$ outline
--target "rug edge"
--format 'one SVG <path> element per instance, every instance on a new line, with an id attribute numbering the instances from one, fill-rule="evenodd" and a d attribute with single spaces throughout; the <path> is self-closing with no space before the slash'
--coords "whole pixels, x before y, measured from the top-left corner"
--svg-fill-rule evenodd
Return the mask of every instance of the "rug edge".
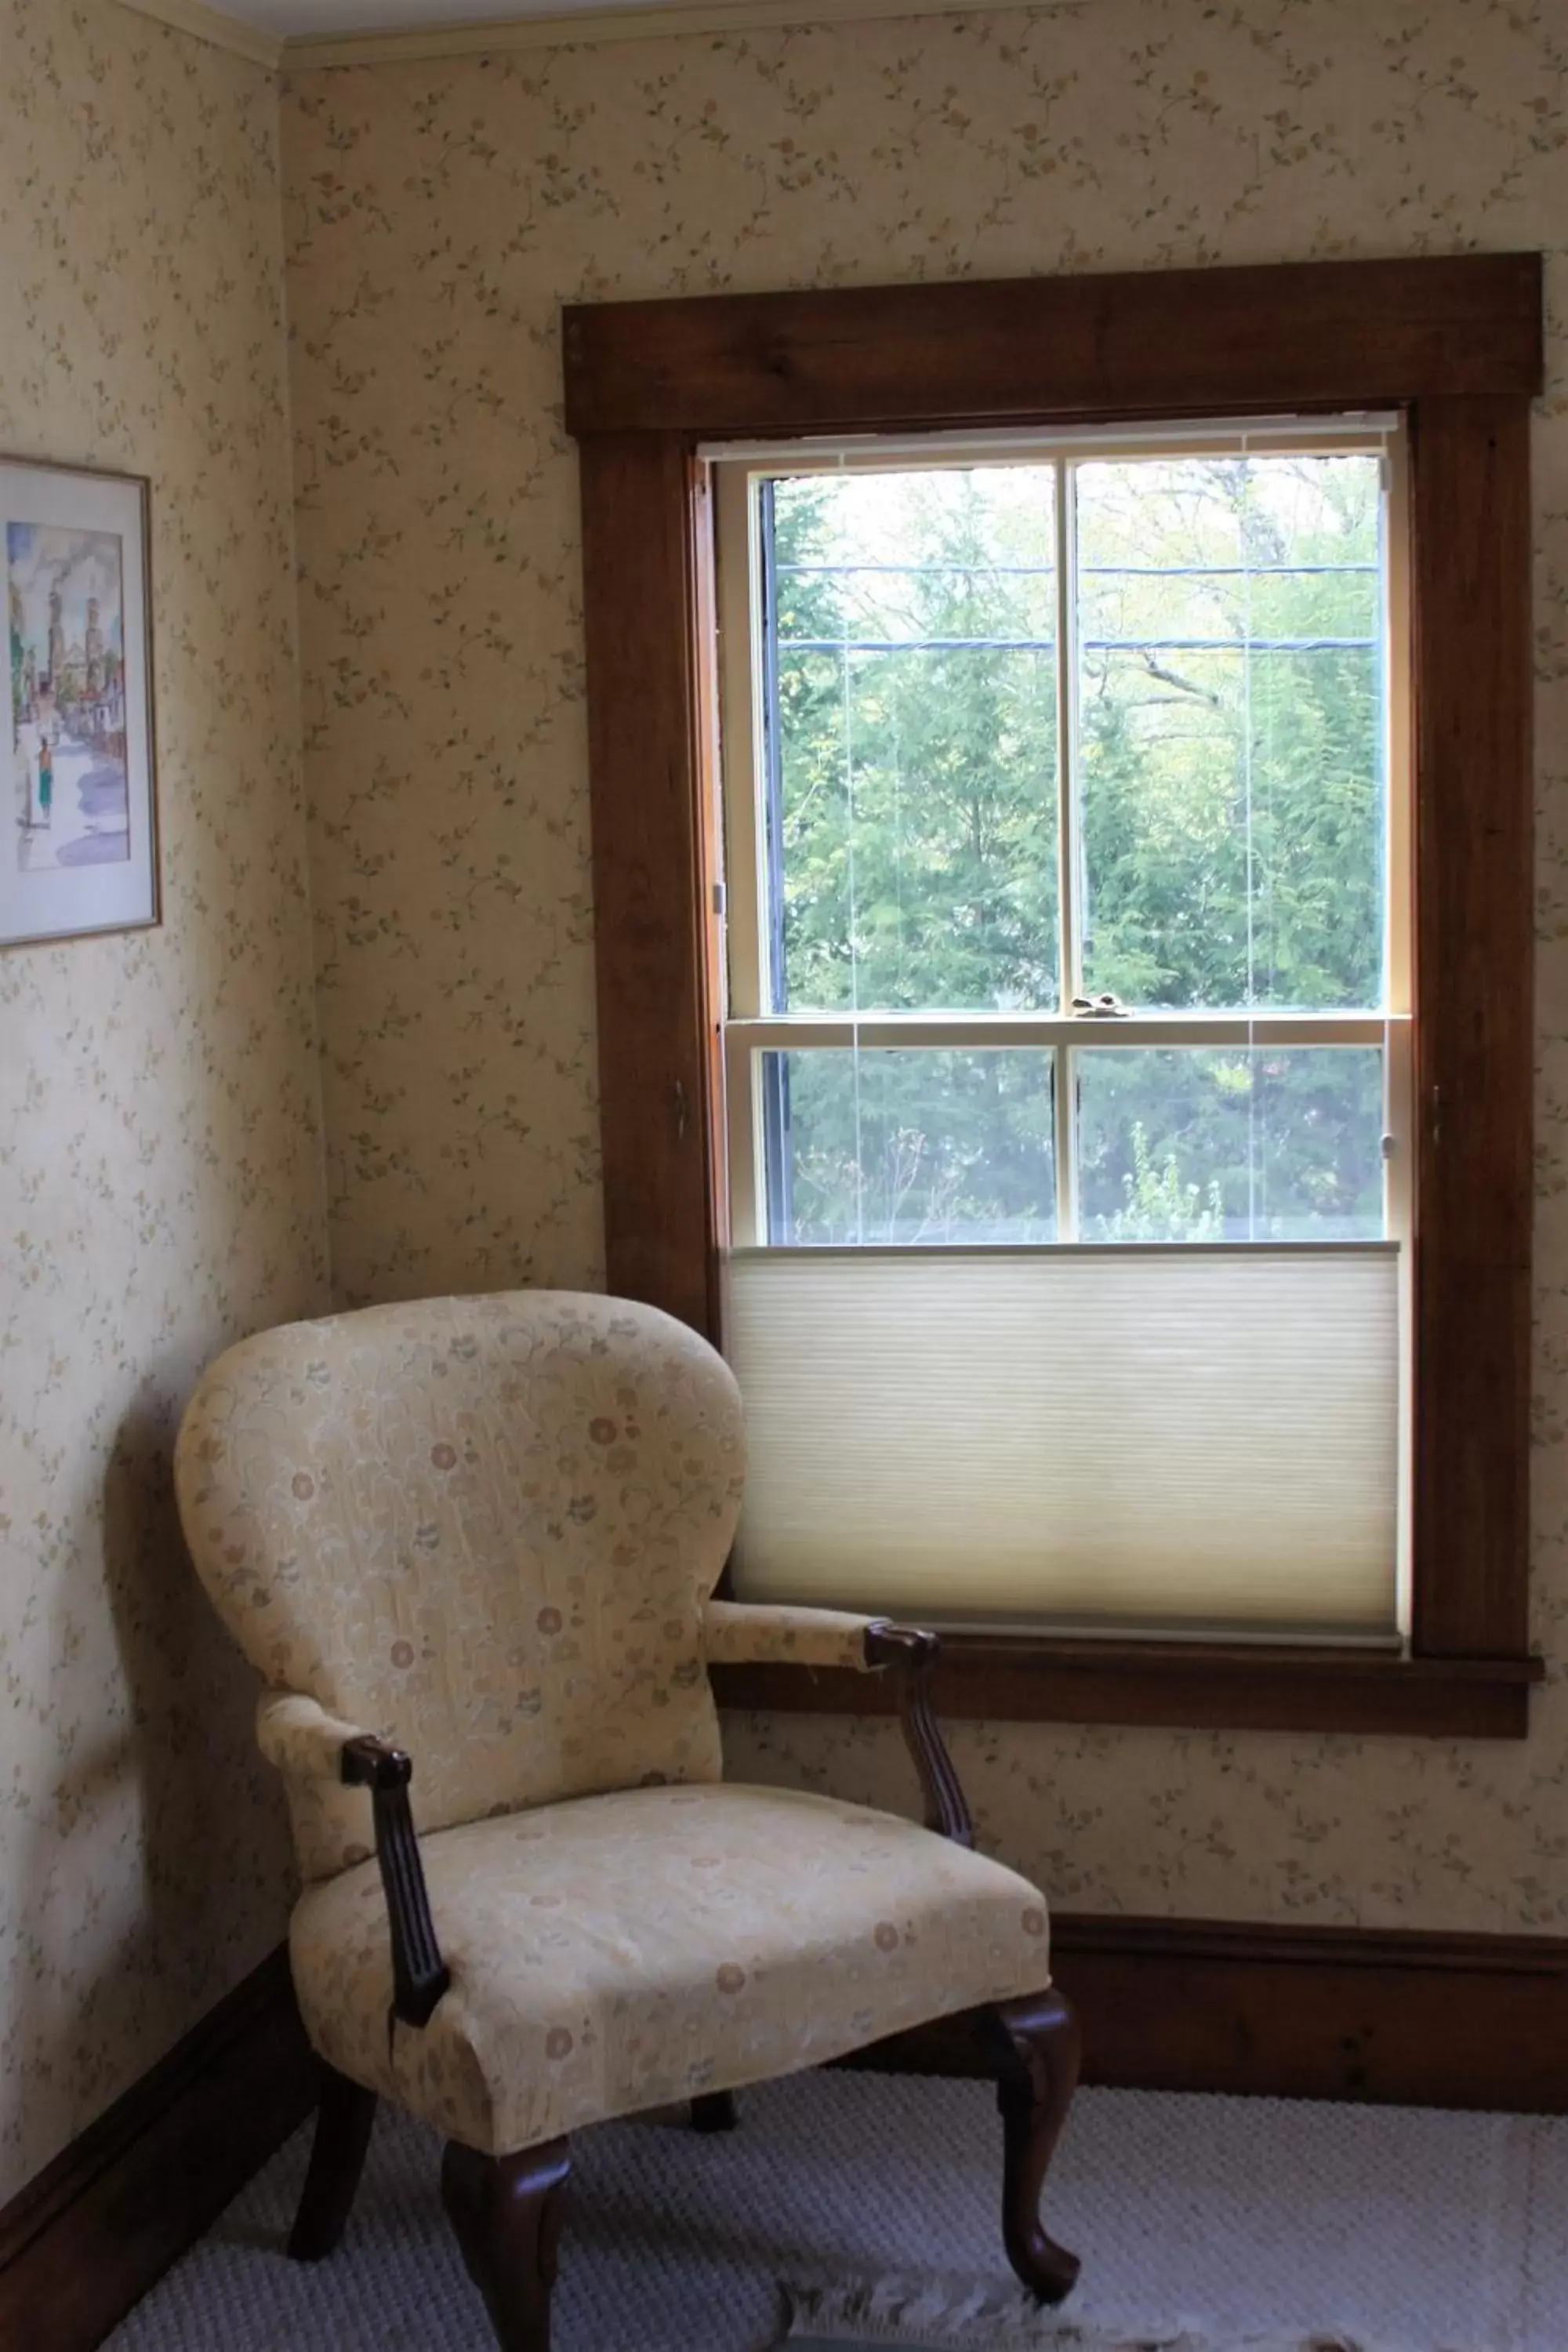
<path id="1" fill-rule="evenodd" d="M 874 2278 L 824 2280 L 784 2278 L 779 2282 L 787 2323 L 778 2350 L 815 2339 L 846 2347 L 900 2346 L 907 2352 L 1422 2352 L 1422 2348 L 1320 2330 L 1278 2335 L 1218 2336 L 1192 2318 L 1149 2326 L 1101 2327 L 1037 2305 L 1023 2291 L 984 2279 L 936 2274 L 891 2273 Z M 1423 2352 L 1463 2352 L 1463 2347 L 1433 2345 Z"/>

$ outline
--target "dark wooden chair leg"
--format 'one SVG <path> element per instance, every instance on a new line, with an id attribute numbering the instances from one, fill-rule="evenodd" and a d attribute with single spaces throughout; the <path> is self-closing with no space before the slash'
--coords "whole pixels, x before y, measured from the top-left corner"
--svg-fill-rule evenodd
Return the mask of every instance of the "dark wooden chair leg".
<path id="1" fill-rule="evenodd" d="M 549 2352 L 551 2294 L 556 2273 L 558 2245 L 570 2168 L 569 2142 L 562 2137 L 509 2157 L 492 2159 L 452 2140 L 445 2149 L 441 2177 L 442 2197 L 469 2274 L 483 2296 L 500 2352 Z"/>
<path id="2" fill-rule="evenodd" d="M 367 2153 L 377 2102 L 376 2095 L 321 2062 L 320 2103 L 308 2173 L 287 2249 L 291 2259 L 311 2263 L 331 2254 L 339 2243 L 351 2211 Z"/>
<path id="3" fill-rule="evenodd" d="M 1043 2302 L 1057 2304 L 1071 2290 L 1080 2269 L 1079 2259 L 1052 2240 L 1040 2222 L 1039 2205 L 1047 2169 L 1077 2084 L 1079 2063 L 1079 2034 L 1076 2017 L 1065 1996 L 1054 1990 L 999 2005 L 981 2015 L 998 2065 L 998 2106 L 1004 2125 L 1004 2238 L 1008 2261 L 1021 2282 Z"/>
<path id="4" fill-rule="evenodd" d="M 739 2117 L 733 2092 L 724 2091 L 694 2096 L 690 2103 L 690 2121 L 693 2129 L 700 2134 L 730 2132 L 737 2126 Z"/>

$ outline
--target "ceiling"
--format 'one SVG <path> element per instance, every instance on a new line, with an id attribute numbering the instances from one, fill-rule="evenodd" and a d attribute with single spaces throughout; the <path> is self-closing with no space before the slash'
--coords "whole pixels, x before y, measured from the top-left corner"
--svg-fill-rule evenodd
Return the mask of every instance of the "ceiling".
<path id="1" fill-rule="evenodd" d="M 422 28 L 589 12 L 601 8 L 625 8 L 628 0 L 213 0 L 221 12 L 275 37 L 299 38 Z"/>

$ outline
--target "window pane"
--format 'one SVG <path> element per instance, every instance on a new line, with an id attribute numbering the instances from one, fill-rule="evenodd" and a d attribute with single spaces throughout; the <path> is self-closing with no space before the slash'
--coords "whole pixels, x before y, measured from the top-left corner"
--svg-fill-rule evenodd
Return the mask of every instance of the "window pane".
<path id="1" fill-rule="evenodd" d="M 1052 1054 L 1036 1049 L 969 1050 L 942 1048 L 860 1052 L 807 1049 L 761 1055 L 769 1240 L 774 1245 L 1047 1242 L 1056 1238 Z"/>
<path id="2" fill-rule="evenodd" d="M 1377 1047 L 1292 1047 L 1288 1048 L 1082 1050 L 1072 1056 L 1078 1085 L 1080 1234 L 1085 1241 L 1326 1241 L 1383 1238 L 1383 1054 Z"/>
<path id="3" fill-rule="evenodd" d="M 1028 467 L 783 478 L 764 488 L 763 542 L 772 513 L 771 594 L 763 688 L 773 936 L 770 959 L 771 1010 L 1056 1008 L 1058 997 L 1057 710 L 1054 469 Z"/>
<path id="4" fill-rule="evenodd" d="M 1380 462 L 1375 456 L 1189 457 L 1077 467 L 1084 986 L 1147 1007 L 1348 1009 L 1381 1005 L 1384 987 L 1384 729 Z"/>

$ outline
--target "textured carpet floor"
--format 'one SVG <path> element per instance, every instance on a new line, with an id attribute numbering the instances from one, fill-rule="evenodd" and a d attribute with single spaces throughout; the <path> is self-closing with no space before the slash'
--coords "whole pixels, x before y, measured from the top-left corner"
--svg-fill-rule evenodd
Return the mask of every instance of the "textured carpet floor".
<path id="1" fill-rule="evenodd" d="M 1257 2336 L 1336 2332 L 1381 2352 L 1568 2352 L 1568 2121 L 1106 2092 L 1080 2092 L 1056 2163 L 1047 2210 L 1054 2232 L 1083 2256 L 1083 2278 L 1066 2312 L 1081 2326 L 1168 2334 L 1190 2325 L 1218 2346 Z M 556 2306 L 555 2352 L 763 2352 L 783 2325 L 777 2281 L 924 2270 L 1005 2278 L 996 2231 L 998 2129 L 987 2085 L 834 2071 L 744 2094 L 738 2133 L 706 2138 L 669 2126 L 622 2124 L 581 2136 Z M 480 2309 L 453 2251 L 438 2204 L 437 2142 L 404 2119 L 383 2115 L 344 2246 L 321 2266 L 291 2265 L 280 2247 L 305 2166 L 307 2135 L 293 2139 L 109 2341 L 113 2352 L 492 2352 Z"/>

